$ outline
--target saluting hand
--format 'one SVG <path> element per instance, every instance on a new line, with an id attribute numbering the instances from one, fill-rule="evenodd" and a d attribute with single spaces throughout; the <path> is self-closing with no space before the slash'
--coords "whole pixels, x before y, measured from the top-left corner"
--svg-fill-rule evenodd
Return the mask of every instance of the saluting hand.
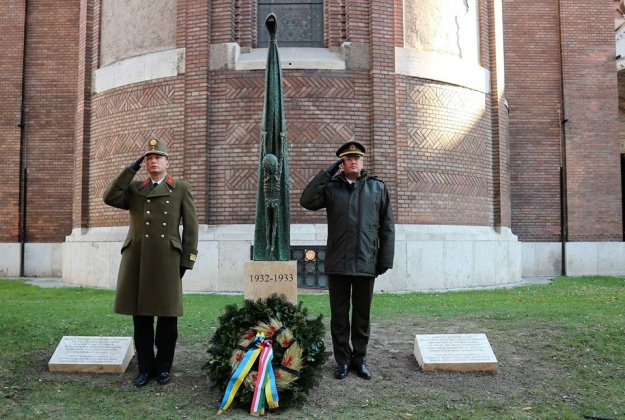
<path id="1" fill-rule="evenodd" d="M 342 159 L 339 159 L 331 164 L 326 170 L 327 173 L 332 176 L 336 173 L 339 168 L 339 166 L 343 163 Z"/>
<path id="2" fill-rule="evenodd" d="M 145 155 L 143 155 L 136 161 L 130 165 L 129 164 L 129 168 L 135 171 L 137 171 L 140 169 L 141 165 L 145 158 Z"/>

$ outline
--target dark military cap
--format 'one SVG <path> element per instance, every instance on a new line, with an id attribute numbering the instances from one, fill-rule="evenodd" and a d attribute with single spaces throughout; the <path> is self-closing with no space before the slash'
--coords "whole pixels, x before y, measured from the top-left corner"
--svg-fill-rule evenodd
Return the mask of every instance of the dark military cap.
<path id="1" fill-rule="evenodd" d="M 148 141 L 148 150 L 144 153 L 144 157 L 150 154 L 156 154 L 168 157 L 168 152 L 167 145 L 163 141 L 153 138 Z"/>
<path id="2" fill-rule="evenodd" d="M 364 156 L 365 152 L 365 147 L 361 144 L 355 141 L 351 141 L 344 144 L 337 149 L 336 153 L 337 157 L 341 158 L 345 156 L 351 156 L 349 155 L 360 156 Z"/>

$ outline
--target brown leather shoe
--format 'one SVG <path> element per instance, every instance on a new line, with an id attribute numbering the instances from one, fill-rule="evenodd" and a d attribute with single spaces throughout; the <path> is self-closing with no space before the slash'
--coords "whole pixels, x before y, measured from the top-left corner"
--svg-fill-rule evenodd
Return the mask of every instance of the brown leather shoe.
<path id="1" fill-rule="evenodd" d="M 339 365 L 335 371 L 334 377 L 337 379 L 343 379 L 348 375 L 349 369 L 349 365 L 345 364 L 343 365 Z"/>

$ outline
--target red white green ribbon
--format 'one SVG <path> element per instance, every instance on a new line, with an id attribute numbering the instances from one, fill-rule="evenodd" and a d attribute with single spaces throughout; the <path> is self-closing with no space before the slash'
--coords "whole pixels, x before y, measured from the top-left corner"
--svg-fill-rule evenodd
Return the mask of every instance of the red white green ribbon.
<path id="1" fill-rule="evenodd" d="M 265 399 L 269 408 L 278 408 L 278 396 L 275 378 L 272 366 L 273 354 L 272 344 L 270 340 L 262 342 L 262 348 L 259 360 L 258 373 L 251 406 L 250 413 L 254 416 L 264 415 L 265 407 Z"/>

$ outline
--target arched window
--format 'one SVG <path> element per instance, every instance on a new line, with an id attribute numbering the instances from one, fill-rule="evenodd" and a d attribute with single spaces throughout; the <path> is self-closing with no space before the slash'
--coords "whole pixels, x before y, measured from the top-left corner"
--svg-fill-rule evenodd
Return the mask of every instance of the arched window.
<path id="1" fill-rule="evenodd" d="M 258 0 L 258 47 L 262 48 L 267 46 L 269 42 L 269 35 L 265 27 L 266 18 L 271 12 L 276 15 L 278 23 L 277 39 L 279 47 L 298 47 L 323 48 L 323 0 Z"/>

